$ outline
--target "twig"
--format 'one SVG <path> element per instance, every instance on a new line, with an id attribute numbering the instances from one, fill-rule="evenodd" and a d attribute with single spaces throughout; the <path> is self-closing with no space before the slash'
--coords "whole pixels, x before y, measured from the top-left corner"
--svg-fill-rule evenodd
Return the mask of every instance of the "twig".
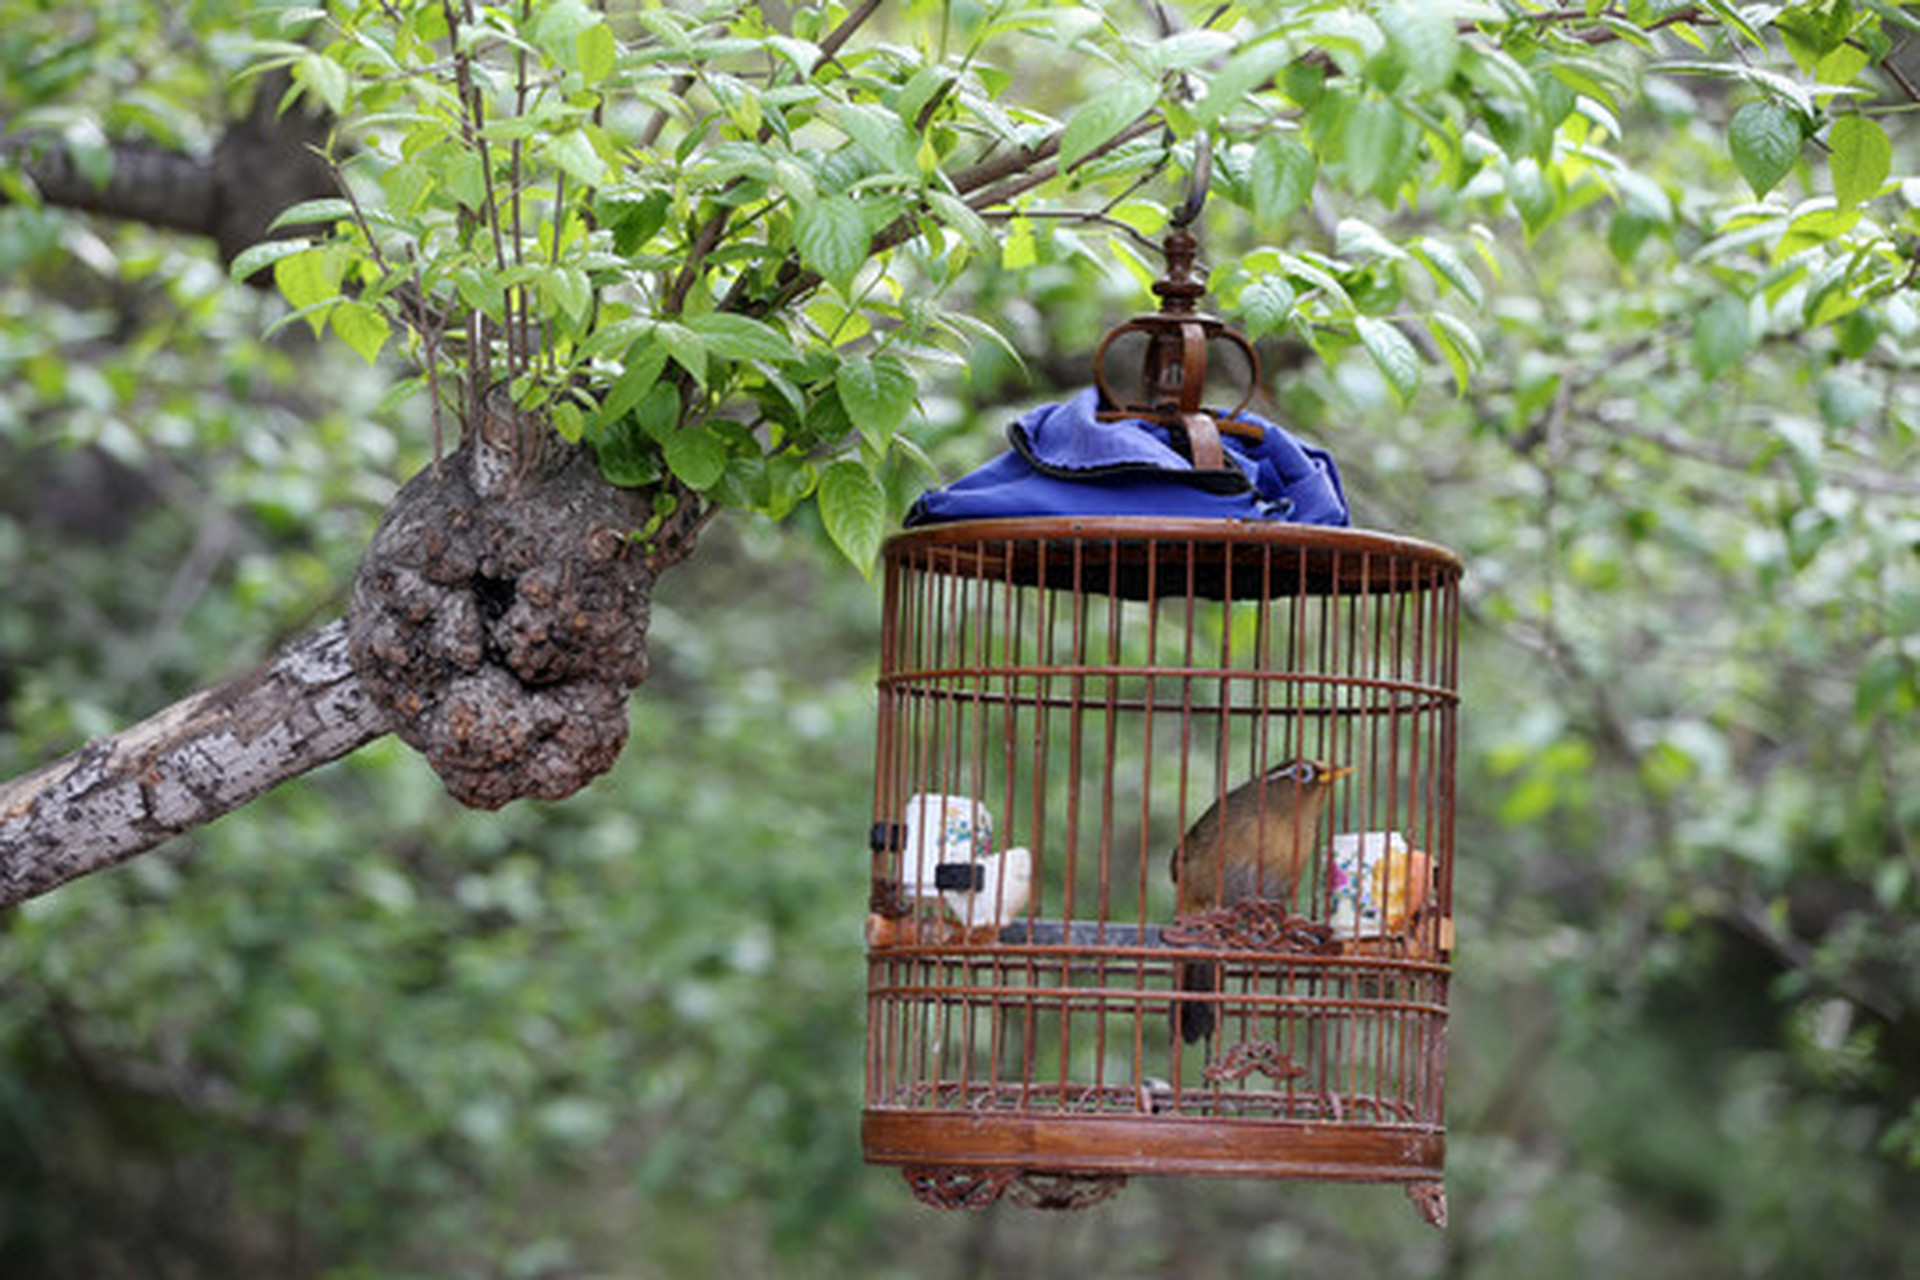
<path id="1" fill-rule="evenodd" d="M 657 574 L 679 563 L 692 553 L 703 529 L 719 513 L 720 505 L 703 501 L 698 494 L 676 479 L 664 491 L 675 499 L 675 508 L 654 534 L 647 555 L 647 566 Z"/>
<path id="2" fill-rule="evenodd" d="M 809 74 L 816 73 L 824 65 L 835 58 L 840 50 L 857 31 L 880 7 L 881 0 L 866 0 L 855 9 L 831 32 L 819 44 L 820 53 Z"/>
<path id="3" fill-rule="evenodd" d="M 1590 14 L 1585 6 L 1562 8 L 1515 16 L 1512 22 L 1538 26 L 1546 26 L 1564 22 L 1596 24 L 1605 19 L 1633 21 L 1623 10 L 1612 7 Z M 1641 30 L 1652 31 L 1673 24 L 1711 18 L 1695 4 L 1662 15 L 1643 25 Z M 1617 33 L 1597 25 L 1574 36 L 1586 43 L 1602 43 L 1621 38 Z M 1478 29 L 1479 24 L 1469 19 L 1456 24 L 1459 34 L 1468 34 Z M 1599 34 L 1603 39 L 1592 39 Z"/>
<path id="4" fill-rule="evenodd" d="M 1062 209 L 1030 209 L 1012 210 L 983 213 L 983 217 L 993 221 L 1006 221 L 1017 217 L 1077 222 L 1102 226 L 1121 232 L 1147 250 L 1157 252 L 1161 246 L 1153 239 L 1121 220 L 1101 211 Z"/>
<path id="5" fill-rule="evenodd" d="M 650 151 L 656 144 L 669 118 L 669 111 L 665 108 L 659 108 L 639 133 L 635 148 L 640 151 Z M 674 78 L 670 85 L 669 96 L 676 99 L 683 98 L 695 82 L 695 77 L 690 73 L 682 73 Z"/>
<path id="6" fill-rule="evenodd" d="M 1888 56 L 1879 65 L 1895 82 L 1909 99 L 1916 104 L 1920 104 L 1920 88 L 1909 78 L 1892 57 Z"/>
<path id="7" fill-rule="evenodd" d="M 457 90 L 462 103 L 462 124 L 463 140 L 474 149 L 480 160 L 486 195 L 487 223 L 492 235 L 498 268 L 504 272 L 508 266 L 499 218 L 488 144 L 484 132 L 484 100 L 472 78 L 470 55 L 455 52 L 455 67 Z M 457 51 L 459 27 L 452 0 L 443 0 L 443 7 L 449 26 L 449 42 Z"/>
<path id="8" fill-rule="evenodd" d="M 513 376 L 525 370 L 531 363 L 529 352 L 527 285 L 518 285 L 519 303 L 516 315 L 507 315 L 506 322 L 509 352 L 509 375 Z M 524 265 L 523 179 L 524 140 L 517 138 L 512 143 L 510 156 L 511 178 L 511 200 L 515 266 Z M 528 82 L 528 55 L 523 45 L 516 50 L 516 86 L 515 115 L 524 118 L 527 108 Z M 523 0 L 521 22 L 524 27 L 530 20 L 531 0 Z"/>

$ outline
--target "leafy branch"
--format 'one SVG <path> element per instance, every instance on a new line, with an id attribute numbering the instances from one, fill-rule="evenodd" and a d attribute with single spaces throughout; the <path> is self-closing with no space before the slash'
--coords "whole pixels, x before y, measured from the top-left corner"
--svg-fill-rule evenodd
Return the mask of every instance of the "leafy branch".
<path id="1" fill-rule="evenodd" d="M 1759 49 L 1777 37 L 1806 68 L 1830 75 L 1844 52 L 1887 66 L 1879 15 L 1863 7 L 1842 23 L 1759 26 L 1728 4 L 1565 6 L 1464 21 L 1418 4 L 1297 7 L 1263 28 L 1215 29 L 1227 10 L 1143 36 L 1109 21 L 1066 26 L 1050 38 L 1113 69 L 1107 89 L 1057 119 L 1007 96 L 982 51 L 1047 31 L 1048 6 L 1011 0 L 978 16 L 954 52 L 866 38 L 887 11 L 880 3 L 798 7 L 779 30 L 751 6 L 609 15 L 581 0 L 481 9 L 464 0 L 405 5 L 337 2 L 327 44 L 267 43 L 301 88 L 354 120 L 358 139 L 334 236 L 262 247 L 247 266 L 269 266 L 300 317 L 374 357 L 398 321 L 434 401 L 451 384 L 463 423 L 496 383 L 509 387 L 529 433 L 592 446 L 608 480 L 655 491 L 656 520 L 636 534 L 668 558 L 722 506 L 781 517 L 808 501 L 849 556 L 866 562 L 884 525 L 888 468 L 919 387 L 913 356 L 926 335 L 978 334 L 969 317 L 944 301 L 973 262 L 1030 257 L 1032 221 L 1105 238 L 1119 257 L 1166 211 L 1138 194 L 1176 165 L 1197 130 L 1215 137 L 1219 196 L 1250 216 L 1210 283 L 1255 336 L 1289 335 L 1331 361 L 1362 353 L 1404 402 L 1421 388 L 1424 364 L 1446 364 L 1463 390 L 1485 359 L 1475 319 L 1499 265 L 1496 236 L 1446 240 L 1394 216 L 1432 190 L 1483 201 L 1534 237 L 1600 199 L 1616 208 L 1608 246 L 1629 258 L 1651 237 L 1679 234 L 1678 200 L 1612 151 L 1638 70 L 1596 48 L 1721 36 Z M 1878 200 L 1891 174 L 1886 132 L 1862 111 L 1837 111 L 1856 87 L 1809 85 L 1758 60 L 1665 61 L 1665 73 L 1724 75 L 1750 94 L 1728 126 L 1731 157 L 1760 195 L 1781 183 L 1809 139 L 1823 149 L 1843 211 Z M 1823 248 L 1846 273 L 1833 296 L 1890 291 L 1889 236 L 1838 218 L 1783 222 L 1774 244 Z M 1303 211 L 1325 232 L 1312 248 L 1287 223 Z M 1809 323 L 1836 318 L 1816 300 Z"/>

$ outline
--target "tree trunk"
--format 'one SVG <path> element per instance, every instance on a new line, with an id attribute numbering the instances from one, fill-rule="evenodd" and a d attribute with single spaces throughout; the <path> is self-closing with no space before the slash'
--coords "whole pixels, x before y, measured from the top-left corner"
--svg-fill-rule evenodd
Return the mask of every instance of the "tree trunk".
<path id="1" fill-rule="evenodd" d="M 69 880 L 119 863 L 189 829 L 205 824 L 288 780 L 338 758 L 387 733 L 386 720 L 366 695 L 349 659 L 346 622 L 341 619 L 293 642 L 270 662 L 241 678 L 196 694 L 117 734 L 96 740 L 50 766 L 0 785 L 0 907 L 43 893 Z"/>

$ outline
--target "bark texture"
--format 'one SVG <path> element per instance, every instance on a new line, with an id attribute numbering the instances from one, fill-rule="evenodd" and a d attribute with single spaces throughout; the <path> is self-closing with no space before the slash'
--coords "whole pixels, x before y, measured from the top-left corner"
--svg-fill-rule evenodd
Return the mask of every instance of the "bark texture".
<path id="1" fill-rule="evenodd" d="M 517 798 L 563 799 L 611 767 L 628 737 L 628 695 L 645 677 L 653 569 L 627 535 L 648 519 L 650 496 L 606 484 L 589 452 L 560 446 L 542 423 L 523 431 L 506 410 L 492 410 L 460 450 L 411 479 L 387 510 L 357 577 L 350 617 L 352 658 L 365 686 L 398 735 L 425 756 L 456 800 L 490 810 Z M 545 457 L 489 445 L 496 425 L 505 427 L 506 443 L 549 439 Z"/>
<path id="2" fill-rule="evenodd" d="M 118 734 L 99 739 L 46 768 L 0 785 L 0 906 L 8 905 L 119 862 L 229 812 L 280 783 L 347 754 L 386 732 L 385 718 L 363 689 L 348 658 L 347 624 L 339 620 L 289 645 L 271 662 L 240 679 L 203 691 Z"/>

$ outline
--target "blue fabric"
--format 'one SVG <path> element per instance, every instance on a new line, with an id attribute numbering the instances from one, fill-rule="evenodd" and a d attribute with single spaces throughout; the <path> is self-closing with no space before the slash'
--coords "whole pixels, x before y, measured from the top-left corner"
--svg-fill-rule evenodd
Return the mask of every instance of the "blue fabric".
<path id="1" fill-rule="evenodd" d="M 981 518 L 1049 516 L 1158 516 L 1258 520 L 1341 526 L 1350 524 L 1348 506 L 1334 460 L 1326 450 L 1302 442 L 1274 424 L 1244 412 L 1238 418 L 1264 429 L 1260 443 L 1222 433 L 1225 469 L 1200 471 L 1174 446 L 1172 429 L 1144 420 L 1098 421 L 1098 393 L 1090 387 L 1067 401 L 1040 407 L 1009 426 L 1010 450 L 954 483 L 922 494 L 905 518 L 908 526 Z"/>

